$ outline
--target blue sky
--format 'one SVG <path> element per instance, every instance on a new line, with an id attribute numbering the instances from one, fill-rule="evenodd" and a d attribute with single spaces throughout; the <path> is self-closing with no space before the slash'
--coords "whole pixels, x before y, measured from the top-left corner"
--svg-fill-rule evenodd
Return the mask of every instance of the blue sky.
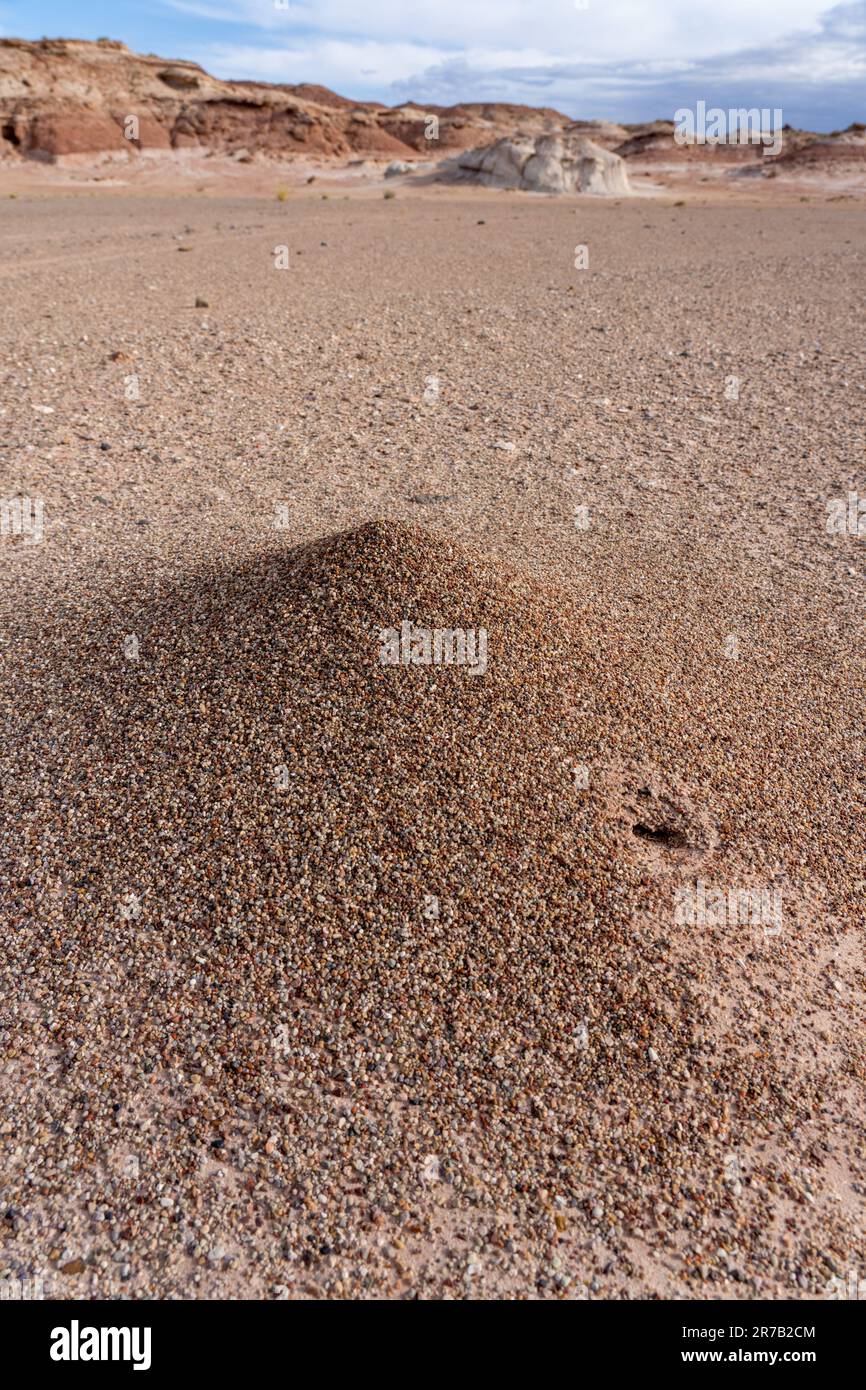
<path id="1" fill-rule="evenodd" d="M 0 34 L 29 38 L 54 36 L 121 39 L 136 50 L 193 59 L 218 76 L 281 82 L 318 82 L 351 97 L 394 104 L 411 97 L 421 102 L 449 104 L 462 100 L 504 100 L 554 106 L 571 115 L 636 121 L 665 115 L 704 98 L 710 105 L 782 108 L 784 121 L 822 130 L 866 119 L 866 0 L 834 5 L 823 0 L 601 0 L 315 0 L 76 0 L 0 0 Z"/>

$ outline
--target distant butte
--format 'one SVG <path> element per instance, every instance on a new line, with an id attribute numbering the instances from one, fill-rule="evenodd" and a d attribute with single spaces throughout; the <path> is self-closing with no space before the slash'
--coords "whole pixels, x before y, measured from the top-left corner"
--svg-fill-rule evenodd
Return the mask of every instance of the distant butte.
<path id="1" fill-rule="evenodd" d="M 408 101 L 392 108 L 376 102 L 356 102 L 315 83 L 279 84 L 219 80 L 191 61 L 138 54 L 117 40 L 44 39 L 34 42 L 11 38 L 0 40 L 0 160 L 24 158 L 67 163 L 104 154 L 154 155 L 196 151 L 248 158 L 306 156 L 325 160 L 361 156 L 409 160 L 422 156 L 433 159 L 491 146 L 503 138 L 533 141 L 552 135 L 581 136 L 628 161 L 657 166 L 702 162 L 761 165 L 761 146 L 682 146 L 675 143 L 670 119 L 626 126 L 604 121 L 575 121 L 553 108 L 524 106 L 501 102 L 466 102 L 446 107 Z M 856 122 L 843 132 L 822 135 L 785 128 L 784 164 L 858 164 L 866 158 L 866 129 Z M 429 139 L 431 115 L 437 117 L 436 137 Z M 137 119 L 130 139 L 130 116 Z"/>
<path id="2" fill-rule="evenodd" d="M 36 42 L 0 39 L 0 156 L 26 156 L 50 161 L 122 150 L 155 153 L 197 149 L 214 152 L 343 157 L 355 154 L 407 158 L 451 153 L 493 140 L 519 129 L 537 135 L 568 125 L 568 117 L 554 110 L 493 103 L 477 103 L 449 107 L 419 106 L 409 102 L 390 108 L 377 103 L 355 102 L 316 84 L 283 85 L 218 80 L 190 61 L 135 54 L 124 44 L 111 40 L 46 39 Z M 138 136 L 131 140 L 124 134 L 124 122 L 136 115 Z M 428 116 L 438 116 L 438 135 L 434 141 L 426 137 Z"/>

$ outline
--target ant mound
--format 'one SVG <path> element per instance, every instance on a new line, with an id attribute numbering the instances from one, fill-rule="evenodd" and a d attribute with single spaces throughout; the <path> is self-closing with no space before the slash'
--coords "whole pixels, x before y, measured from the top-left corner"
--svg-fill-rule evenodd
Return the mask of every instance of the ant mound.
<path id="1" fill-rule="evenodd" d="M 10 1181 L 10 1202 L 28 1206 L 30 1182 L 43 1191 L 27 1240 L 45 1241 L 109 1189 L 114 1225 L 153 1254 L 138 1276 L 161 1295 L 240 1270 L 250 1291 L 308 1276 L 326 1291 L 393 1288 L 381 1238 L 413 1213 L 418 1242 L 439 1240 L 444 1212 L 518 1222 L 540 1269 L 558 1232 L 644 1225 L 656 1203 L 680 1200 L 685 1173 L 724 1202 L 724 1098 L 735 1096 L 741 1118 L 760 1103 L 760 1093 L 706 1042 L 700 999 L 666 949 L 632 914 L 641 862 L 625 854 L 601 792 L 585 776 L 618 718 L 596 694 L 597 642 L 573 600 L 419 527 L 376 522 L 297 550 L 260 555 L 233 569 L 212 560 L 192 576 L 128 598 L 122 620 L 103 612 L 44 631 L 29 711 L 40 738 L 20 740 L 16 808 L 23 826 L 19 857 L 4 875 L 13 888 L 6 970 L 25 1033 L 22 1058 L 51 1045 L 30 1085 L 42 1139 Z M 434 1259 L 420 1282 L 432 1293 L 448 1282 Z M 133 660 L 117 634 L 135 632 Z M 228 1254 L 211 1261 L 206 1240 Z"/>

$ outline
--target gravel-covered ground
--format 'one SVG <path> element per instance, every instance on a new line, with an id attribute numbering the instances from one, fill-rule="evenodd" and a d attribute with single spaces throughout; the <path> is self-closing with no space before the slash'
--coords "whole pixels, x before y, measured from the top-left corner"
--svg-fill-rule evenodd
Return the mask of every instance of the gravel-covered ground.
<path id="1" fill-rule="evenodd" d="M 849 493 L 866 498 L 863 197 L 589 201 L 443 189 L 295 188 L 275 194 L 48 187 L 44 179 L 0 202 L 2 328 L 0 499 L 39 502 L 30 537 L 4 511 L 2 610 L 2 1248 L 0 1274 L 41 1279 L 53 1297 L 827 1297 L 866 1266 L 864 1088 L 864 551 Z M 403 623 L 487 633 L 486 667 L 382 664 L 380 632 Z M 697 922 L 682 903 L 716 903 Z"/>

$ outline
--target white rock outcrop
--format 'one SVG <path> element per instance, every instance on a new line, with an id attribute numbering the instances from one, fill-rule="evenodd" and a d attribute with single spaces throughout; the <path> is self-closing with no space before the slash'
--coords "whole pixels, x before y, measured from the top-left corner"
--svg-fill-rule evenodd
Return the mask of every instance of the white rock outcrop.
<path id="1" fill-rule="evenodd" d="M 624 161 L 618 155 L 594 143 L 584 135 L 565 133 L 561 135 L 545 135 L 534 138 L 502 138 L 487 146 L 465 151 L 449 164 L 449 171 L 456 177 L 499 188 L 513 188 L 542 193 L 585 193 L 606 196 L 627 195 L 631 191 Z"/>

